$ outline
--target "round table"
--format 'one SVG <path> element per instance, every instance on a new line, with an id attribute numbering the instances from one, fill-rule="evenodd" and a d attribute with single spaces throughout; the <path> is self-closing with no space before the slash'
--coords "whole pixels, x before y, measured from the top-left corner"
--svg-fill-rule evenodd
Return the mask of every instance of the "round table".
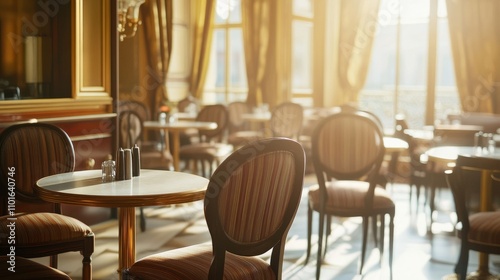
<path id="1" fill-rule="evenodd" d="M 458 156 L 459 155 L 469 157 L 472 159 L 480 160 L 486 158 L 500 160 L 500 153 L 498 150 L 493 153 L 483 154 L 485 153 L 476 153 L 474 147 L 468 146 L 440 146 L 429 149 L 426 153 L 428 163 L 435 165 L 439 165 L 444 169 L 452 169 Z M 485 170 L 487 169 L 481 171 L 481 198 L 480 211 L 488 211 L 491 204 L 491 197 L 488 196 L 491 180 L 491 170 Z M 485 280 L 490 279 L 499 279 L 490 274 L 488 270 L 488 255 L 483 253 L 479 253 L 479 266 L 477 271 L 467 276 L 467 279 Z M 458 279 L 455 274 L 444 276 L 443 279 L 450 280 Z M 431 199 L 430 203 L 433 204 L 433 196 L 431 193 Z M 438 172 L 438 170 L 434 170 L 434 172 Z M 432 183 L 430 188 L 433 188 Z"/>
<path id="2" fill-rule="evenodd" d="M 65 173 L 48 176 L 37 181 L 35 190 L 42 199 L 48 202 L 90 206 L 119 208 L 119 270 L 121 278 L 121 271 L 131 266 L 135 261 L 135 248 L 136 226 L 135 207 L 146 206 L 179 204 L 203 199 L 208 183 L 208 179 L 193 174 L 171 171 L 142 169 L 139 176 L 130 179 L 110 182 L 102 182 L 101 175 L 101 170 L 90 170 Z"/>
<path id="3" fill-rule="evenodd" d="M 154 121 L 147 121 L 143 123 L 143 127 L 147 129 L 152 129 L 161 130 L 165 131 L 165 149 L 172 154 L 173 160 L 174 170 L 178 171 L 180 159 L 179 160 L 180 140 L 180 132 L 189 129 L 209 130 L 213 130 L 217 128 L 217 123 L 213 122 L 187 121 L 164 122 Z M 168 138 L 168 132 L 172 133 L 173 144 L 172 147 L 172 151 L 169 151 Z"/>

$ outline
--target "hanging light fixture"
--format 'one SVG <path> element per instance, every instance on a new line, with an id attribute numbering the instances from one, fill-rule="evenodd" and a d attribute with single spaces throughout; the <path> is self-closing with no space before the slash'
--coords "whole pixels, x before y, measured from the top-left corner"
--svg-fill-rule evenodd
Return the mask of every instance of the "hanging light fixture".
<path id="1" fill-rule="evenodd" d="M 146 0 L 118 0 L 118 29 L 121 42 L 125 38 L 133 37 L 136 34 L 137 26 L 141 24 L 139 17 L 139 13 L 140 7 Z"/>

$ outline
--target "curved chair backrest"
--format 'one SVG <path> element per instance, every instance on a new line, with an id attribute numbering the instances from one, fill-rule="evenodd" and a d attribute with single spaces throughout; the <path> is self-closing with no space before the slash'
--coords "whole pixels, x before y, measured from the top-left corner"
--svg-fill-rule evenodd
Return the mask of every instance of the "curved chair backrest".
<path id="1" fill-rule="evenodd" d="M 385 151 L 383 140 L 383 134 L 380 125 L 374 116 L 368 113 L 360 111 L 343 111 L 333 114 L 325 118 L 318 123 L 312 137 L 312 156 L 314 165 L 318 178 L 335 178 L 341 180 L 347 180 L 374 179 L 377 175 L 383 160 Z"/>
<path id="2" fill-rule="evenodd" d="M 119 126 L 119 141 L 120 147 L 125 148 L 130 148 L 137 144 L 140 146 L 142 139 L 143 121 L 138 113 L 132 110 L 127 110 L 119 112 L 118 124 Z"/>
<path id="3" fill-rule="evenodd" d="M 16 199 L 30 203 L 40 203 L 42 202 L 34 192 L 34 187 L 37 181 L 43 177 L 55 174 L 73 171 L 75 166 L 75 154 L 73 145 L 68 135 L 60 128 L 54 125 L 43 123 L 31 123 L 25 124 L 14 125 L 7 128 L 0 134 L 0 166 L 1 190 L 3 194 L 7 193 L 9 182 L 15 179 L 15 185 Z M 6 204 L 4 204 L 1 210 L 4 214 Z M 6 203 L 6 198 L 2 200 Z"/>
<path id="4" fill-rule="evenodd" d="M 190 95 L 180 100 L 177 104 L 177 108 L 179 112 L 186 112 L 186 111 L 189 106 L 195 106 L 196 111 L 198 111 L 199 107 L 199 103 L 197 99 Z"/>
<path id="5" fill-rule="evenodd" d="M 246 130 L 250 129 L 249 128 L 247 124 L 249 124 L 243 119 L 242 115 L 248 113 L 252 112 L 250 107 L 247 103 L 239 101 L 234 101 L 236 102 L 232 102 L 228 105 L 229 121 L 229 133 Z"/>
<path id="6" fill-rule="evenodd" d="M 150 116 L 150 113 L 147 107 L 142 103 L 138 101 L 129 100 L 125 100 L 123 101 L 119 101 L 118 108 L 118 114 L 119 114 L 124 111 L 129 111 L 127 110 L 133 111 L 137 114 L 139 115 L 142 120 L 147 121 L 145 120 L 155 119 Z"/>
<path id="7" fill-rule="evenodd" d="M 202 140 L 206 142 L 212 141 L 221 142 L 225 135 L 229 120 L 228 113 L 226 106 L 219 104 L 214 105 L 208 105 L 204 106 L 198 114 L 196 120 L 199 121 L 209 122 L 213 122 L 217 123 L 217 128 L 213 130 L 199 130 L 199 135 Z"/>
<path id="8" fill-rule="evenodd" d="M 280 275 L 281 267 L 286 236 L 297 211 L 300 202 L 303 184 L 305 157 L 303 148 L 299 143 L 293 140 L 284 138 L 271 138 L 253 141 L 234 152 L 224 161 L 218 167 L 211 177 L 205 196 L 205 216 L 212 239 L 214 255 L 209 279 L 213 279 L 217 272 L 222 272 L 224 268 L 225 251 L 240 255 L 249 256 L 259 255 L 273 248 L 271 264 L 276 275 Z"/>
<path id="9" fill-rule="evenodd" d="M 455 204 L 458 222 L 462 223 L 462 231 L 466 233 L 469 227 L 469 222 L 468 218 L 469 214 L 469 208 L 479 207 L 480 203 L 480 197 L 483 196 L 480 192 L 481 184 L 481 170 L 489 170 L 494 175 L 500 173 L 500 160 L 491 158 L 458 155 L 455 165 L 452 173 L 447 172 L 447 182 L 452 192 Z M 485 196 L 493 197 L 491 192 Z"/>
<path id="10" fill-rule="evenodd" d="M 294 139 L 298 139 L 301 132 L 303 121 L 303 107 L 298 104 L 290 102 L 284 102 L 279 105 L 273 109 L 271 118 L 270 123 L 270 127 L 274 137 L 285 137 Z"/>

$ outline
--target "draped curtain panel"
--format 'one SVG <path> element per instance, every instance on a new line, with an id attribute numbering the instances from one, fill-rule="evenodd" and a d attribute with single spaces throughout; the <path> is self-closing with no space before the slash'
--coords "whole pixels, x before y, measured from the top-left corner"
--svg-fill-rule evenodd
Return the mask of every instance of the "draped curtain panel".
<path id="1" fill-rule="evenodd" d="M 340 27 L 338 52 L 337 87 L 338 92 L 334 93 L 334 104 L 339 105 L 347 103 L 357 102 L 359 92 L 363 87 L 366 80 L 368 68 L 370 61 L 373 43 L 378 23 L 378 13 L 380 0 L 342 0 L 340 6 Z"/>
<path id="2" fill-rule="evenodd" d="M 278 57 L 277 52 L 278 47 L 276 42 L 278 25 L 277 20 L 277 0 L 242 0 L 242 20 L 246 67 L 248 87 L 247 103 L 253 106 L 266 103 L 273 107 L 285 100 L 280 91 L 277 72 Z"/>
<path id="3" fill-rule="evenodd" d="M 147 73 L 144 73 L 148 76 L 147 83 L 145 86 L 148 93 L 151 111 L 155 113 L 161 103 L 168 99 L 168 95 L 166 85 L 166 81 L 172 49 L 172 0 L 148 0 L 141 6 L 142 20 L 142 24 L 144 35 L 144 44 L 146 49 L 147 65 Z"/>
<path id="4" fill-rule="evenodd" d="M 460 97 L 463 112 L 479 112 L 500 114 L 500 26 L 498 19 L 500 12 L 500 1 L 496 0 L 464 1 L 447 0 L 447 6 L 450 34 L 457 86 Z"/>
<path id="5" fill-rule="evenodd" d="M 194 31 L 192 61 L 190 80 L 190 89 L 191 95 L 198 99 L 202 99 L 204 84 L 210 56 L 213 30 L 213 25 L 215 6 L 215 0 L 193 0 L 195 18 L 194 19 L 193 27 Z"/>

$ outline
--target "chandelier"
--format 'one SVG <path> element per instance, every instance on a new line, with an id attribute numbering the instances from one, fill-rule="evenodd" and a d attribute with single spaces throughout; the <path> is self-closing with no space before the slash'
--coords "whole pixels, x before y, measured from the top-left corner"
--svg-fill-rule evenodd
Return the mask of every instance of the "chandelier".
<path id="1" fill-rule="evenodd" d="M 137 26 L 141 24 L 139 17 L 139 13 L 140 7 L 146 0 L 118 0 L 118 29 L 119 33 L 120 41 L 124 41 L 124 38 L 129 38 L 134 36 L 137 30 Z"/>

